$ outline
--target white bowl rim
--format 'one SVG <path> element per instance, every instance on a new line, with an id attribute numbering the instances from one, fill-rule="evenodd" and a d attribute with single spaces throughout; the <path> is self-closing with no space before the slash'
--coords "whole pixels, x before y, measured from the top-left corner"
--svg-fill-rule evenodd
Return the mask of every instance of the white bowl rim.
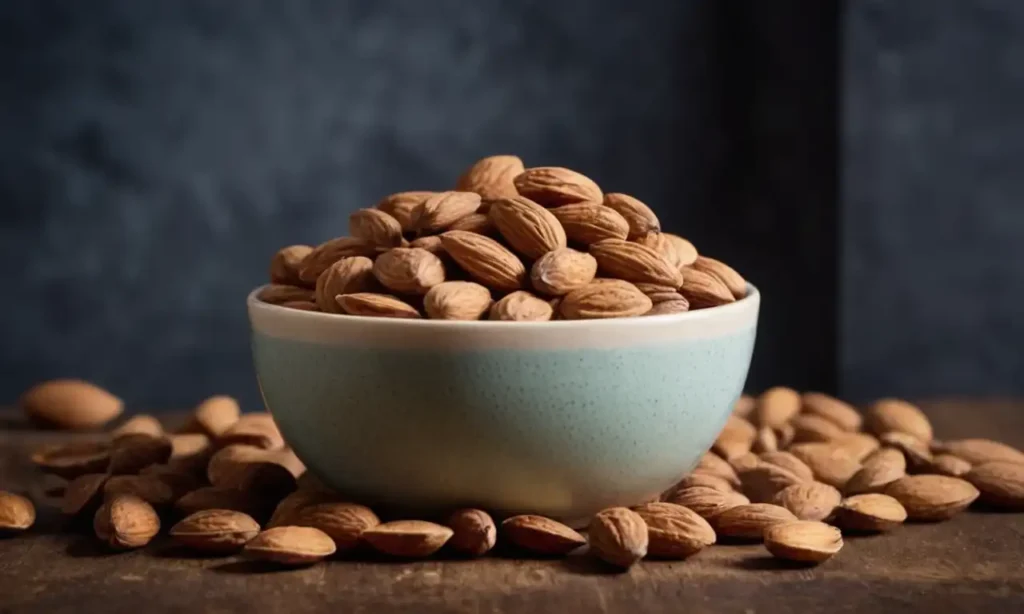
<path id="1" fill-rule="evenodd" d="M 262 301 L 257 295 L 270 284 L 264 284 L 254 289 L 247 295 L 247 305 L 250 310 L 266 311 L 268 315 L 293 317 L 310 324 L 320 322 L 326 326 L 338 322 L 355 323 L 361 322 L 398 328 L 406 327 L 417 330 L 432 329 L 497 329 L 506 330 L 510 326 L 515 326 L 517 330 L 528 331 L 574 329 L 599 329 L 635 325 L 640 327 L 666 325 L 672 323 L 692 323 L 713 318 L 735 316 L 752 309 L 757 312 L 761 296 L 757 287 L 748 282 L 746 296 L 729 304 L 679 313 L 619 318 L 512 322 L 508 321 L 486 320 L 469 321 L 378 317 L 336 314 L 290 308 Z"/>

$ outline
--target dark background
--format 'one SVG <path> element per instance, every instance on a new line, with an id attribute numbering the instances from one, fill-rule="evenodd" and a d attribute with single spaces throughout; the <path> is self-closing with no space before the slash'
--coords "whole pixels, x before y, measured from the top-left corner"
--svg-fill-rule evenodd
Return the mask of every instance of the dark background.
<path id="1" fill-rule="evenodd" d="M 211 393 L 231 392 L 252 409 L 260 403 L 250 362 L 244 296 L 265 278 L 269 257 L 279 245 L 320 241 L 346 232 L 348 213 L 396 190 L 448 188 L 463 168 L 484 154 L 517 153 L 530 165 L 565 165 L 583 171 L 607 189 L 635 194 L 656 208 L 666 228 L 691 238 L 701 251 L 730 262 L 765 292 L 759 338 L 748 388 L 755 391 L 776 383 L 835 391 L 858 400 L 878 395 L 1009 394 L 1024 392 L 1024 324 L 1016 319 L 1024 289 L 1024 4 L 1011 0 L 700 2 L 583 0 L 442 2 L 274 1 L 9 0 L 0 5 L 0 201 L 4 209 L 0 251 L 7 272 L 0 311 L 0 401 L 11 400 L 34 381 L 63 375 L 90 378 L 123 395 L 136 410 L 186 406 Z"/>

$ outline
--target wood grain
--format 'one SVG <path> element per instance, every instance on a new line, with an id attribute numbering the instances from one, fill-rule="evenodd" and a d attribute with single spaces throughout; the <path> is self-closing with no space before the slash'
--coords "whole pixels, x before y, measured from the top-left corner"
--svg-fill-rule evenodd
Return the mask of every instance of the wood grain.
<path id="1" fill-rule="evenodd" d="M 27 451 L 41 443 L 64 439 L 67 435 L 33 431 L 2 413 L 0 436 L 0 488 L 28 493 L 40 506 L 40 521 L 30 534 L 0 540 L 0 613 L 36 613 L 201 611 L 223 613 L 343 611 L 384 613 L 412 611 L 428 614 L 447 612 L 689 612 L 696 613 L 801 612 L 1001 612 L 1024 611 L 1024 515 L 971 511 L 946 523 L 907 525 L 886 536 L 850 537 L 840 555 L 818 568 L 789 567 L 772 560 L 761 546 L 715 546 L 684 562 L 645 561 L 626 573 L 618 573 L 584 555 L 555 560 L 521 560 L 494 556 L 472 561 L 449 559 L 400 564 L 381 560 L 337 560 L 306 569 L 282 570 L 234 558 L 185 558 L 164 539 L 137 553 L 109 554 L 87 535 L 59 534 L 57 514 L 44 506 L 47 488 L 60 482 L 41 477 L 27 462 Z M 1024 447 L 1024 403 L 947 401 L 925 404 L 940 436 L 973 435 L 998 438 Z"/>

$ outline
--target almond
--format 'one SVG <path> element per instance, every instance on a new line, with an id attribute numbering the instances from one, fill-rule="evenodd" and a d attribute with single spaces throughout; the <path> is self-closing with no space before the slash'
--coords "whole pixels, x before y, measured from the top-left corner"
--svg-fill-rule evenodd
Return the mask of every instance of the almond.
<path id="1" fill-rule="evenodd" d="M 766 529 L 773 525 L 798 519 L 786 508 L 777 505 L 765 503 L 751 503 L 730 508 L 715 517 L 714 526 L 719 536 L 741 539 L 761 540 Z"/>
<path id="2" fill-rule="evenodd" d="M 932 461 L 927 465 L 926 473 L 933 473 L 955 477 L 962 477 L 971 471 L 972 467 L 971 463 L 951 454 L 940 454 L 933 457 Z"/>
<path id="3" fill-rule="evenodd" d="M 193 416 L 193 421 L 199 430 L 211 438 L 218 438 L 225 434 L 239 419 L 241 415 L 241 409 L 236 399 L 226 395 L 216 395 L 206 399 L 195 408 Z"/>
<path id="4" fill-rule="evenodd" d="M 761 453 L 760 460 L 764 463 L 771 464 L 785 469 L 799 477 L 803 481 L 809 481 L 814 479 L 814 474 L 809 466 L 791 453 L 784 451 Z"/>
<path id="5" fill-rule="evenodd" d="M 830 517 L 835 509 L 841 502 L 842 496 L 837 489 L 829 485 L 815 481 L 793 484 L 775 495 L 773 502 L 789 510 L 800 520 L 822 521 Z"/>
<path id="6" fill-rule="evenodd" d="M 355 294 L 338 295 L 336 299 L 344 312 L 348 315 L 414 319 L 422 317 L 416 308 L 391 295 L 372 293 L 353 293 Z"/>
<path id="7" fill-rule="evenodd" d="M 224 481 L 217 486 L 235 489 L 257 498 L 271 500 L 275 503 L 296 489 L 296 480 L 293 474 L 286 468 L 277 462 L 263 460 L 242 465 L 228 474 Z"/>
<path id="8" fill-rule="evenodd" d="M 974 465 L 978 465 L 990 462 L 1011 462 L 1024 465 L 1024 452 L 1003 443 L 993 440 L 978 438 L 970 438 L 948 441 L 936 446 L 936 452 L 952 454 Z"/>
<path id="9" fill-rule="evenodd" d="M 387 288 L 396 292 L 423 296 L 431 287 L 445 281 L 445 271 L 441 260 L 433 254 L 420 248 L 394 248 L 380 255 L 374 263 L 373 273 L 377 280 Z"/>
<path id="10" fill-rule="evenodd" d="M 435 233 L 445 229 L 458 220 L 477 211 L 482 203 L 480 195 L 472 192 L 458 191 L 446 191 L 436 193 L 427 198 L 420 206 L 417 222 L 417 231 L 421 234 Z"/>
<path id="11" fill-rule="evenodd" d="M 376 246 L 368 241 L 353 237 L 339 237 L 325 242 L 315 247 L 302 261 L 299 274 L 300 280 L 307 284 L 314 284 L 319 276 L 334 263 L 343 258 L 356 256 L 373 257 L 376 253 Z M 312 298 L 303 299 L 295 298 L 289 300 L 312 300 Z"/>
<path id="12" fill-rule="evenodd" d="M 552 214 L 562 225 L 568 241 L 585 246 L 607 239 L 615 239 L 626 240 L 629 234 L 629 225 L 625 218 L 616 211 L 601 204 L 593 202 L 582 202 L 554 208 L 550 210 Z"/>
<path id="13" fill-rule="evenodd" d="M 828 419 L 812 414 L 799 414 L 791 420 L 794 430 L 794 437 L 793 442 L 797 443 L 816 442 L 828 442 L 843 438 L 849 433 Z"/>
<path id="14" fill-rule="evenodd" d="M 379 247 L 392 247 L 400 245 L 403 239 L 401 225 L 398 220 L 382 210 L 376 209 L 358 209 L 349 215 L 349 229 L 350 235 Z"/>
<path id="15" fill-rule="evenodd" d="M 99 428 L 119 416 L 123 410 L 122 400 L 96 385 L 78 379 L 57 379 L 38 384 L 27 391 L 20 397 L 20 405 L 30 420 L 40 425 L 52 428 L 71 430 L 89 430 Z"/>
<path id="16" fill-rule="evenodd" d="M 738 474 L 752 469 L 758 467 L 761 463 L 757 455 L 752 452 L 748 452 L 741 455 L 730 459 L 728 462 Z"/>
<path id="17" fill-rule="evenodd" d="M 434 196 L 436 192 L 424 191 L 410 191 L 389 195 L 376 205 L 376 208 L 390 215 L 398 221 L 403 231 L 408 233 L 416 230 L 418 214 L 421 210 L 421 206 L 429 197 Z"/>
<path id="18" fill-rule="evenodd" d="M 658 232 L 662 229 L 658 218 L 650 208 L 638 199 L 628 195 L 619 193 L 611 193 L 605 195 L 603 202 L 604 206 L 616 211 L 625 218 L 629 226 L 629 239 L 635 239 L 653 232 Z"/>
<path id="19" fill-rule="evenodd" d="M 853 458 L 858 461 L 862 460 L 877 450 L 881 445 L 878 439 L 871 435 L 859 432 L 847 432 L 842 436 L 828 442 L 835 447 L 844 451 Z"/>
<path id="20" fill-rule="evenodd" d="M 888 485 L 884 492 L 899 501 L 907 511 L 908 518 L 913 520 L 932 521 L 948 519 L 967 508 L 980 494 L 978 489 L 969 482 L 962 479 L 939 475 L 920 475 L 906 476 Z"/>
<path id="21" fill-rule="evenodd" d="M 834 447 L 827 443 L 802 443 L 790 447 L 789 451 L 808 466 L 812 471 L 816 479 L 839 489 L 843 489 L 845 485 L 861 467 L 860 463 L 851 455 L 841 448 Z"/>
<path id="22" fill-rule="evenodd" d="M 460 176 L 456 184 L 458 190 L 478 193 L 483 199 L 494 200 L 518 195 L 513 179 L 525 170 L 522 160 L 518 157 L 513 155 L 496 155 L 483 158 L 476 162 Z"/>
<path id="23" fill-rule="evenodd" d="M 639 244 L 644 245 L 653 249 L 659 253 L 676 269 L 680 269 L 684 266 L 676 249 L 674 242 L 665 235 L 659 232 L 648 232 L 648 233 L 635 238 L 634 241 Z"/>
<path id="24" fill-rule="evenodd" d="M 665 502 L 654 502 L 640 505 L 634 510 L 647 525 L 648 539 L 647 551 L 649 556 L 670 559 L 684 559 L 715 543 L 716 535 L 710 524 L 696 512 L 683 506 Z"/>
<path id="25" fill-rule="evenodd" d="M 683 506 L 693 511 L 706 520 L 711 521 L 727 510 L 750 503 L 749 499 L 739 493 L 731 492 L 724 492 L 711 488 L 696 486 L 673 492 L 669 497 L 666 502 Z"/>
<path id="26" fill-rule="evenodd" d="M 743 487 L 743 493 L 753 502 L 771 502 L 780 491 L 794 485 L 800 484 L 806 481 L 804 478 L 782 467 L 768 463 L 759 463 L 758 465 L 743 471 L 739 474 Z"/>
<path id="27" fill-rule="evenodd" d="M 753 422 L 758 426 L 764 426 L 776 428 L 788 422 L 799 413 L 801 406 L 800 394 L 791 388 L 779 386 L 764 391 L 757 399 Z"/>
<path id="28" fill-rule="evenodd" d="M 734 468 L 725 460 L 713 453 L 710 452 L 703 455 L 694 469 L 693 472 L 704 472 L 721 477 L 727 481 L 735 487 L 739 487 L 741 483 L 739 478 Z"/>
<path id="29" fill-rule="evenodd" d="M 536 259 L 549 252 L 566 246 L 567 239 L 561 224 L 547 209 L 525 197 L 517 196 L 512 198 L 495 201 L 490 208 L 489 217 L 505 240 L 519 253 L 530 259 Z"/>
<path id="30" fill-rule="evenodd" d="M 49 445 L 41 448 L 32 453 L 31 458 L 32 462 L 44 472 L 55 474 L 68 480 L 85 474 L 106 472 L 110 459 L 110 449 L 108 444 L 100 442 L 73 442 L 66 444 Z"/>
<path id="31" fill-rule="evenodd" d="M 278 503 L 266 525 L 267 528 L 278 526 L 296 525 L 299 517 L 306 508 L 322 503 L 329 503 L 336 502 L 334 494 L 313 490 L 303 490 L 299 489 L 289 494 Z"/>
<path id="32" fill-rule="evenodd" d="M 589 250 L 596 260 L 600 269 L 608 274 L 625 281 L 640 283 L 650 283 L 670 286 L 678 288 L 683 284 L 683 274 L 675 268 L 658 252 L 646 246 L 617 239 L 607 239 L 590 245 Z M 694 301 L 683 292 L 692 305 Z"/>
<path id="33" fill-rule="evenodd" d="M 145 546 L 160 532 L 160 519 L 153 507 L 141 498 L 131 495 L 117 495 L 102 505 L 96 512 L 93 525 L 96 536 L 113 548 L 119 550 L 133 549 Z"/>
<path id="34" fill-rule="evenodd" d="M 224 509 L 238 511 L 248 514 L 256 518 L 265 518 L 267 503 L 258 500 L 248 493 L 232 488 L 211 486 L 198 489 L 188 493 L 179 498 L 174 504 L 175 509 L 186 515 L 209 509 Z"/>
<path id="35" fill-rule="evenodd" d="M 749 452 L 756 436 L 757 432 L 754 426 L 744 419 L 730 415 L 725 425 L 714 442 L 712 450 L 727 461 L 740 456 Z"/>
<path id="36" fill-rule="evenodd" d="M 441 235 L 443 247 L 452 259 L 476 281 L 489 288 L 498 292 L 510 292 L 523 288 L 527 269 L 518 257 L 495 240 L 478 234 L 462 231 L 449 231 Z"/>
<path id="37" fill-rule="evenodd" d="M 650 298 L 655 305 L 662 302 L 675 301 L 683 301 L 687 300 L 672 287 L 658 284 L 642 283 L 637 283 L 635 286 Z"/>
<path id="38" fill-rule="evenodd" d="M 334 541 L 338 552 L 348 551 L 356 547 L 360 542 L 364 533 L 380 524 L 380 520 L 374 512 L 367 507 L 353 503 L 335 502 L 322 502 L 306 506 L 295 512 L 294 525 L 315 527 L 330 536 Z"/>
<path id="39" fill-rule="evenodd" d="M 870 532 L 879 532 L 888 531 L 902 524 L 907 518 L 907 510 L 894 498 L 885 494 L 872 493 L 856 495 L 847 498 L 836 508 L 834 522 L 841 528 L 846 530 Z"/>
<path id="40" fill-rule="evenodd" d="M 281 305 L 287 303 L 311 301 L 315 299 L 315 292 L 306 287 L 271 284 L 263 288 L 257 296 L 262 301 L 266 303 Z"/>
<path id="41" fill-rule="evenodd" d="M 409 243 L 409 247 L 423 249 L 439 257 L 446 256 L 440 236 L 431 235 L 417 238 Z M 474 216 L 484 214 L 473 214 L 473 216 L 467 216 L 464 220 Z M 471 230 L 471 232 L 476 232 L 476 230 Z M 458 225 L 458 221 L 457 223 L 452 226 Z"/>
<path id="42" fill-rule="evenodd" d="M 284 444 L 281 434 L 269 413 L 263 412 L 253 412 L 242 416 L 218 439 L 221 445 L 241 444 L 253 446 L 269 450 L 280 449 Z"/>
<path id="43" fill-rule="evenodd" d="M 309 245 L 292 245 L 283 248 L 276 252 L 271 261 L 269 272 L 269 279 L 272 284 L 299 286 L 304 283 L 299 276 L 299 272 L 303 259 L 314 249 Z"/>
<path id="44" fill-rule="evenodd" d="M 435 523 L 417 520 L 399 520 L 378 525 L 363 531 L 363 539 L 374 549 L 388 555 L 405 558 L 425 558 L 437 552 L 453 535 L 452 529 Z"/>
<path id="45" fill-rule="evenodd" d="M 679 260 L 680 266 L 685 267 L 693 264 L 698 257 L 698 252 L 692 243 L 688 240 L 674 234 L 668 233 L 661 233 L 663 237 L 669 240 L 673 247 Z"/>
<path id="46" fill-rule="evenodd" d="M 566 168 L 558 167 L 537 167 L 527 169 L 512 179 L 518 193 L 546 207 L 553 207 L 585 201 L 601 201 L 604 195 L 596 183 L 584 175 Z"/>
<path id="47" fill-rule="evenodd" d="M 807 520 L 776 524 L 767 528 L 764 533 L 764 542 L 767 549 L 773 556 L 786 560 L 809 563 L 819 563 L 829 559 L 841 550 L 843 543 L 841 532 L 837 529 L 822 522 Z"/>
<path id="48" fill-rule="evenodd" d="M 671 314 L 684 313 L 689 311 L 689 302 L 683 298 L 677 300 L 664 301 L 654 304 L 650 310 L 645 315 L 649 316 L 660 315 L 667 315 Z"/>
<path id="49" fill-rule="evenodd" d="M 491 236 L 497 233 L 497 229 L 488 214 L 480 213 L 474 213 L 464 217 L 451 224 L 448 228 L 450 230 L 457 230 L 476 233 Z M 440 244 L 439 238 L 437 243 Z"/>
<path id="50" fill-rule="evenodd" d="M 230 479 L 230 475 L 240 469 L 243 465 L 266 460 L 269 452 L 263 448 L 248 444 L 230 444 L 221 448 L 210 457 L 206 470 L 206 476 L 209 482 L 216 486 L 224 485 Z"/>
<path id="51" fill-rule="evenodd" d="M 779 447 L 777 434 L 770 427 L 763 427 L 757 430 L 751 449 L 752 451 L 759 454 L 769 452 L 773 452 L 777 451 Z"/>
<path id="52" fill-rule="evenodd" d="M 928 448 L 927 443 L 908 433 L 898 432 L 893 431 L 879 435 L 880 444 L 900 450 L 905 456 L 907 467 L 914 472 L 924 469 L 932 462 L 932 455 Z"/>
<path id="53" fill-rule="evenodd" d="M 514 321 L 547 321 L 552 319 L 553 313 L 553 307 L 549 302 L 525 291 L 514 291 L 492 305 L 489 316 L 490 320 Z"/>
<path id="54" fill-rule="evenodd" d="M 673 487 L 672 492 L 698 486 L 711 488 L 726 493 L 735 491 L 734 487 L 725 479 L 719 476 L 699 471 L 695 471 L 681 480 Z"/>
<path id="55" fill-rule="evenodd" d="M 496 526 L 491 516 L 482 510 L 474 509 L 462 509 L 454 512 L 447 519 L 446 524 L 453 532 L 452 536 L 448 543 L 451 548 L 460 553 L 471 556 L 481 556 L 491 550 L 496 542 Z"/>
<path id="56" fill-rule="evenodd" d="M 870 407 L 865 416 L 865 426 L 867 430 L 879 436 L 888 432 L 896 431 L 909 434 L 924 442 L 930 441 L 933 436 L 932 426 L 922 411 L 916 406 L 906 401 L 895 399 L 882 399 L 877 401 Z"/>
<path id="57" fill-rule="evenodd" d="M 694 270 L 710 275 L 719 280 L 729 291 L 734 299 L 740 299 L 746 296 L 747 292 L 746 285 L 746 281 L 733 269 L 724 263 L 718 260 L 704 256 L 698 256 L 690 266 Z"/>
<path id="58" fill-rule="evenodd" d="M 301 300 L 299 301 L 287 301 L 279 304 L 281 307 L 305 311 L 319 312 L 321 310 L 316 303 L 312 301 Z"/>
<path id="59" fill-rule="evenodd" d="M 873 453 L 864 460 L 862 468 L 854 474 L 844 487 L 844 491 L 849 494 L 857 494 L 873 492 L 880 492 L 885 486 L 906 475 L 906 462 L 902 452 L 892 448 L 883 448 Z"/>
<path id="60" fill-rule="evenodd" d="M 321 530 L 310 527 L 283 526 L 264 530 L 244 545 L 244 554 L 252 558 L 285 565 L 309 565 L 320 561 L 335 553 L 336 548 L 332 539 Z"/>
<path id="61" fill-rule="evenodd" d="M 195 470 L 190 467 L 180 467 L 177 462 L 168 464 L 152 465 L 143 470 L 138 477 L 151 477 L 166 485 L 171 491 L 171 500 L 174 501 L 188 493 L 203 486 L 204 482 L 200 480 Z"/>
<path id="62" fill-rule="evenodd" d="M 115 475 L 106 480 L 103 486 L 104 498 L 108 500 L 121 495 L 133 495 L 156 507 L 170 505 L 176 499 L 175 492 L 168 483 L 153 475 Z"/>
<path id="63" fill-rule="evenodd" d="M 1007 509 L 1020 510 L 1024 509 L 1024 464 L 1002 461 L 995 461 L 981 464 L 972 468 L 964 478 L 980 491 L 981 500 L 986 503 L 998 507 Z"/>
<path id="64" fill-rule="evenodd" d="M 115 441 L 121 438 L 140 435 L 147 436 L 153 438 L 158 438 L 164 436 L 164 430 L 159 420 L 153 416 L 146 414 L 140 414 L 132 417 L 116 428 L 110 433 L 111 439 Z"/>
<path id="65" fill-rule="evenodd" d="M 219 554 L 228 554 L 239 551 L 252 539 L 260 533 L 260 525 L 251 517 L 238 511 L 213 509 L 198 512 L 185 517 L 171 528 L 169 534 L 179 544 L 196 551 Z"/>
<path id="66" fill-rule="evenodd" d="M 341 313 L 342 311 L 335 298 L 335 296 L 375 290 L 377 285 L 374 273 L 374 261 L 364 256 L 353 256 L 339 260 L 333 264 L 322 273 L 316 282 L 315 297 L 318 309 L 326 313 Z"/>
<path id="67" fill-rule="evenodd" d="M 651 300 L 630 283 L 618 280 L 608 280 L 607 282 L 591 283 L 581 288 L 569 292 L 563 299 L 560 305 L 560 314 L 567 319 L 594 319 L 638 316 L 647 313 L 652 307 Z"/>
<path id="68" fill-rule="evenodd" d="M 477 283 L 464 281 L 447 281 L 432 287 L 427 293 L 424 299 L 424 307 L 429 318 L 445 320 L 479 320 L 490 309 L 492 302 L 490 292 L 487 288 Z"/>
<path id="69" fill-rule="evenodd" d="M 596 275 L 598 265 L 596 259 L 590 254 L 563 247 L 549 252 L 540 257 L 534 264 L 531 270 L 531 281 L 533 286 L 537 291 L 550 296 L 562 296 L 574 290 L 584 287 L 592 281 Z"/>
<path id="70" fill-rule="evenodd" d="M 0 491 L 0 533 L 19 532 L 29 529 L 34 523 L 36 518 L 36 511 L 32 502 L 25 497 L 6 491 Z"/>
<path id="71" fill-rule="evenodd" d="M 788 422 L 772 428 L 776 434 L 778 441 L 779 449 L 785 449 L 790 445 L 795 435 L 795 428 Z"/>
<path id="72" fill-rule="evenodd" d="M 733 406 L 733 414 L 743 418 L 747 418 L 754 412 L 756 405 L 756 398 L 748 394 L 741 394 Z"/>
<path id="73" fill-rule="evenodd" d="M 61 505 L 61 512 L 66 515 L 73 516 L 84 514 L 93 514 L 102 501 L 103 487 L 108 478 L 108 474 L 102 473 L 80 475 L 69 482 L 65 488 Z"/>
<path id="74" fill-rule="evenodd" d="M 502 522 L 501 527 L 502 534 L 511 543 L 520 548 L 536 553 L 546 555 L 564 555 L 577 548 L 586 544 L 586 539 L 576 531 L 561 523 L 545 517 L 534 515 L 521 515 L 508 518 Z"/>
<path id="75" fill-rule="evenodd" d="M 643 558 L 648 552 L 648 528 L 643 518 L 635 512 L 624 507 L 604 509 L 593 517 L 588 530 L 590 549 L 599 559 L 617 567 L 628 568 Z"/>
<path id="76" fill-rule="evenodd" d="M 135 474 L 150 465 L 164 463 L 169 459 L 172 452 L 172 446 L 170 440 L 165 437 L 152 437 L 148 435 L 130 435 L 119 438 L 115 441 L 112 448 L 108 470 L 111 474 Z"/>
<path id="77" fill-rule="evenodd" d="M 735 300 L 728 288 L 717 278 L 704 272 L 690 268 L 686 268 L 684 274 L 684 281 L 679 292 L 689 301 L 691 308 L 696 309 L 710 308 L 734 302 Z"/>
<path id="78" fill-rule="evenodd" d="M 822 417 L 834 423 L 841 428 L 847 431 L 858 431 L 862 424 L 862 417 L 852 405 L 824 393 L 814 392 L 806 392 L 801 395 L 801 405 L 803 413 Z"/>

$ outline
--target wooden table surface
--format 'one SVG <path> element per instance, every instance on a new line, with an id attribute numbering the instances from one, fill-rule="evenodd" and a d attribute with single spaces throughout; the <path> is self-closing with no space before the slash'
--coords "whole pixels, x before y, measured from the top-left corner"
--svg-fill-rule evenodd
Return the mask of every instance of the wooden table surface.
<path id="1" fill-rule="evenodd" d="M 113 555 L 98 546 L 92 536 L 57 533 L 57 512 L 41 507 L 38 524 L 28 534 L 0 539 L 0 613 L 165 612 L 218 613 L 302 612 L 420 612 L 554 613 L 573 612 L 803 613 L 984 612 L 992 614 L 1024 612 L 1024 514 L 970 511 L 946 523 L 907 525 L 888 535 L 849 538 L 839 556 L 817 568 L 793 568 L 771 559 L 761 545 L 717 545 L 683 562 L 643 562 L 626 573 L 614 573 L 585 555 L 555 560 L 517 560 L 495 556 L 471 561 L 450 559 L 408 563 L 336 560 L 305 569 L 281 570 L 233 558 L 187 558 L 164 540 L 140 551 Z M 1024 449 L 1024 403 L 944 401 L 924 404 L 935 425 L 938 437 L 975 436 L 998 438 Z M 39 474 L 27 461 L 28 452 L 40 444 L 65 439 L 70 436 L 29 430 L 12 413 L 0 414 L 0 488 L 30 494 L 41 506 L 47 489 L 60 481 Z"/>

